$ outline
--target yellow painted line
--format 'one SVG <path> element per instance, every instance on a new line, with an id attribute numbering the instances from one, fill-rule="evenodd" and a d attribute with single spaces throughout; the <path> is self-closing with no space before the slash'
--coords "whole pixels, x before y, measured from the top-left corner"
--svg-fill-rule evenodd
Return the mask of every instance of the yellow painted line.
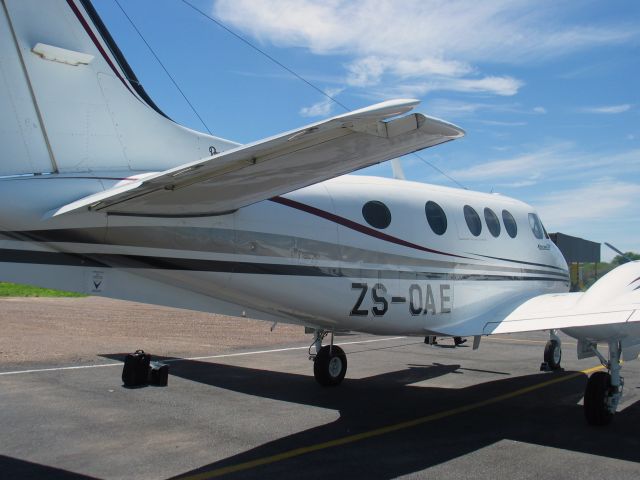
<path id="1" fill-rule="evenodd" d="M 522 395 L 552 385 L 603 369 L 601 365 L 561 377 L 556 378 L 484 400 L 430 415 L 356 434 L 313 445 L 293 449 L 282 453 L 216 469 L 178 478 L 178 480 L 204 480 L 219 477 L 226 474 L 235 473 L 270 464 L 307 454 L 376 437 L 421 425 L 427 423 L 474 410 Z"/>

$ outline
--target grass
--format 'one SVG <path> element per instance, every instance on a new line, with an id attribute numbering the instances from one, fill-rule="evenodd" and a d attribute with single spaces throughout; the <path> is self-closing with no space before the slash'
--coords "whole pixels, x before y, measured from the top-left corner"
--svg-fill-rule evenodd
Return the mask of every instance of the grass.
<path id="1" fill-rule="evenodd" d="M 77 293 L 44 288 L 26 285 L 4 282 L 0 282 L 0 297 L 86 297 L 87 295 Z"/>

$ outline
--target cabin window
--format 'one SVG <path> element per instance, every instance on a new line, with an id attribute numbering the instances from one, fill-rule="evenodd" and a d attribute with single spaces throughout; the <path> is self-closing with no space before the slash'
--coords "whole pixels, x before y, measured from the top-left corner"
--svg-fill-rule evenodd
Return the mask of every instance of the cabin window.
<path id="1" fill-rule="evenodd" d="M 391 215 L 390 211 L 386 205 L 379 201 L 368 201 L 362 208 L 362 214 L 367 223 L 376 228 L 381 229 L 387 228 L 391 222 Z"/>
<path id="2" fill-rule="evenodd" d="M 517 225 L 514 218 L 510 212 L 506 210 L 502 210 L 502 216 L 505 228 L 508 234 L 511 238 L 515 238 L 517 234 Z"/>
<path id="3" fill-rule="evenodd" d="M 493 237 L 497 237 L 500 235 L 501 227 L 499 220 L 496 214 L 489 208 L 485 208 L 484 213 L 485 221 L 490 232 Z"/>
<path id="4" fill-rule="evenodd" d="M 469 205 L 465 205 L 463 209 L 465 220 L 470 231 L 475 237 L 479 236 L 482 230 L 482 225 L 481 220 L 477 212 Z"/>
<path id="5" fill-rule="evenodd" d="M 530 226 L 532 231 L 534 235 L 537 239 L 544 239 L 544 229 L 540 220 L 538 216 L 534 213 L 529 213 L 528 216 Z"/>
<path id="6" fill-rule="evenodd" d="M 436 203 L 432 201 L 428 201 L 425 205 L 425 212 L 428 223 L 434 233 L 438 235 L 442 235 L 446 232 L 447 228 L 447 220 L 446 215 L 443 209 Z"/>

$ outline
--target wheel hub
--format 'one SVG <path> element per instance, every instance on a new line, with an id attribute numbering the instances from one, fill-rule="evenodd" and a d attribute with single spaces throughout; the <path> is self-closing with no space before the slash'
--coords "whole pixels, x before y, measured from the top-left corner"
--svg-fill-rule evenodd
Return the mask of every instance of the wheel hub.
<path id="1" fill-rule="evenodd" d="M 330 375 L 335 378 L 339 376 L 342 369 L 342 362 L 340 358 L 336 356 L 336 357 L 331 358 L 329 362 L 328 369 Z"/>

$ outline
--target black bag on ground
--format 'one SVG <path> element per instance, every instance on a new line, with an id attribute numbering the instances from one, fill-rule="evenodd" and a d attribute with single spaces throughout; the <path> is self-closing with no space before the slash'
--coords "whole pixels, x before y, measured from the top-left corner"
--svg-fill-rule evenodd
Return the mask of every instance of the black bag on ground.
<path id="1" fill-rule="evenodd" d="M 135 387 L 147 384 L 151 355 L 146 353 L 142 350 L 138 350 L 134 353 L 128 354 L 125 359 L 122 375 L 122 381 L 126 387 Z"/>
<path id="2" fill-rule="evenodd" d="M 155 386 L 167 386 L 168 382 L 169 365 L 158 362 L 150 362 L 149 374 L 148 383 Z"/>

